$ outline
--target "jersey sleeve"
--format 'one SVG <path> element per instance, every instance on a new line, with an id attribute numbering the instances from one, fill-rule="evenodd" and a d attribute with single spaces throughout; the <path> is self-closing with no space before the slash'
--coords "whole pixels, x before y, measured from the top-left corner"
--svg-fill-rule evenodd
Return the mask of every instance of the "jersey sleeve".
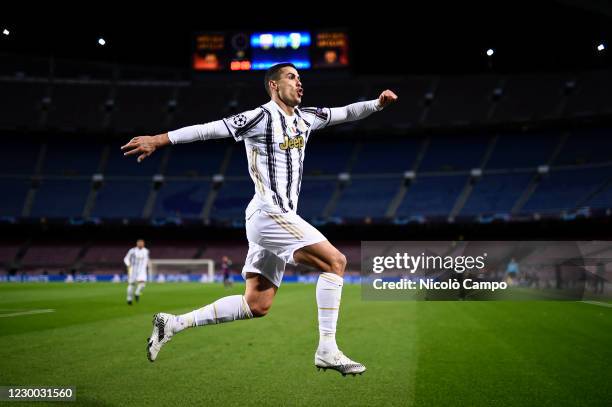
<path id="1" fill-rule="evenodd" d="M 329 124 L 331 116 L 330 108 L 305 107 L 307 108 L 301 108 L 300 110 L 303 114 L 305 122 L 307 121 L 312 131 L 313 131 L 325 128 Z"/>
<path id="2" fill-rule="evenodd" d="M 237 141 L 241 141 L 245 138 L 255 136 L 261 133 L 262 127 L 265 123 L 264 119 L 265 115 L 264 110 L 258 107 L 258 108 L 234 115 L 222 120 L 231 136 Z"/>

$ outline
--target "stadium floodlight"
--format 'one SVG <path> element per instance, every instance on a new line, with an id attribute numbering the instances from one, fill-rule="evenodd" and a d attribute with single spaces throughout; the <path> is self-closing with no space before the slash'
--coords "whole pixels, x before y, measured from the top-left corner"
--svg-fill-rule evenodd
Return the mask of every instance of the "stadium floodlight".
<path id="1" fill-rule="evenodd" d="M 6 37 L 7 36 L 11 33 L 10 32 L 9 30 L 5 28 L 3 31 L 3 33 Z"/>
<path id="2" fill-rule="evenodd" d="M 605 48 L 606 48 L 604 43 L 599 43 L 597 46 L 597 51 L 601 52 L 605 50 Z"/>
<path id="3" fill-rule="evenodd" d="M 106 42 L 104 38 L 99 38 L 98 40 L 98 44 L 102 46 L 105 46 L 106 44 Z"/>
<path id="4" fill-rule="evenodd" d="M 488 50 L 487 48 L 486 55 L 490 57 L 494 55 L 495 52 L 494 49 L 490 48 Z"/>

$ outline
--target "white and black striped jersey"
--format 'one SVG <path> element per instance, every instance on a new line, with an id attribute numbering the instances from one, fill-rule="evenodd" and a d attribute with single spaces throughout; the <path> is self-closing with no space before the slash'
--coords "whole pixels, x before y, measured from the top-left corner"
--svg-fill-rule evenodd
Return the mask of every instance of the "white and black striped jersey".
<path id="1" fill-rule="evenodd" d="M 359 102 L 342 107 L 328 108 L 294 108 L 294 115 L 287 115 L 274 100 L 257 108 L 223 119 L 203 124 L 190 126 L 168 132 L 168 138 L 173 145 L 217 138 L 232 137 L 237 141 L 244 141 L 247 154 L 250 175 L 255 185 L 255 195 L 249 206 L 260 208 L 273 213 L 284 213 L 296 211 L 302 178 L 306 146 L 312 131 L 328 126 L 362 119 L 382 109 L 377 99 Z"/>
<path id="2" fill-rule="evenodd" d="M 302 179 L 306 145 L 312 131 L 323 128 L 329 124 L 331 116 L 329 108 L 295 108 L 292 116 L 287 115 L 273 100 L 257 108 L 222 120 L 230 133 L 237 141 L 244 140 L 248 161 L 249 173 L 255 185 L 254 203 L 268 212 L 281 213 L 296 211 Z"/>
<path id="3" fill-rule="evenodd" d="M 133 275 L 137 275 L 141 273 L 146 273 L 149 261 L 149 250 L 145 248 L 134 247 L 129 250 L 124 259 L 125 267 L 131 267 Z"/>

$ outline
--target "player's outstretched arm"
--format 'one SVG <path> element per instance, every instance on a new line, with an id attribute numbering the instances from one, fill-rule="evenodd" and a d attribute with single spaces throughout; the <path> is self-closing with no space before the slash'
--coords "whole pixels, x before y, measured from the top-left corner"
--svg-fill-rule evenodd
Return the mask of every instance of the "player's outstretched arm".
<path id="1" fill-rule="evenodd" d="M 333 125 L 362 119 L 367 117 L 373 113 L 380 110 L 397 101 L 398 97 L 392 90 L 384 90 L 378 98 L 368 101 L 354 103 L 343 107 L 331 108 L 330 111 L 330 116 L 329 125 Z"/>
<path id="2" fill-rule="evenodd" d="M 187 143 L 197 141 L 202 141 L 215 138 L 220 138 L 231 137 L 227 127 L 222 120 L 219 120 L 204 124 L 185 127 L 174 131 L 153 136 L 142 136 L 133 138 L 121 148 L 125 156 L 134 155 L 138 155 L 137 161 L 140 162 L 149 156 L 159 148 L 171 144 Z"/>

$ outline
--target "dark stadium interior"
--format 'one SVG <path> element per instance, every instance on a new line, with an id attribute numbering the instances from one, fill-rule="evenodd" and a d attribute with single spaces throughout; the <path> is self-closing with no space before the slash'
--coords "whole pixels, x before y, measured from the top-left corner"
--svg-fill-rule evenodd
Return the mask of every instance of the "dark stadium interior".
<path id="1" fill-rule="evenodd" d="M 0 16 L 0 403 L 8 401 L 71 401 L 73 406 L 277 406 L 374 407 L 497 406 L 612 407 L 612 34 L 612 0 L 499 0 L 454 2 L 429 0 L 401 2 L 43 2 L 4 2 Z"/>
<path id="2" fill-rule="evenodd" d="M 375 98 L 382 89 L 394 89 L 401 101 L 384 112 L 360 122 L 328 129 L 313 137 L 309 145 L 298 212 L 332 239 L 340 239 L 352 254 L 361 240 L 424 239 L 609 239 L 612 206 L 612 67 L 608 51 L 597 52 L 597 43 L 609 41 L 612 10 L 596 2 L 555 2 L 544 5 L 484 10 L 484 17 L 466 6 L 459 20 L 448 15 L 428 22 L 429 8 L 413 8 L 409 24 L 398 26 L 398 17 L 388 19 L 384 42 L 376 28 L 354 23 L 339 24 L 348 30 L 353 45 L 351 69 L 339 72 L 303 71 L 304 105 L 333 106 Z M 147 38 L 133 34 L 128 24 L 111 27 L 73 23 L 58 28 L 17 22 L 10 26 L 15 35 L 0 37 L 0 92 L 3 96 L 0 131 L 4 141 L 0 154 L 0 230 L 2 234 L 0 266 L 2 271 L 89 270 L 91 265 L 112 268 L 121 263 L 120 248 L 137 236 L 148 236 L 157 257 L 218 258 L 214 242 L 222 241 L 236 259 L 244 258 L 244 209 L 253 194 L 242 145 L 228 140 L 177 146 L 161 151 L 140 164 L 121 155 L 119 147 L 135 135 L 151 134 L 226 117 L 266 102 L 260 72 L 195 74 L 188 68 L 193 33 L 200 29 L 221 30 L 229 25 L 225 22 L 201 23 L 194 19 L 175 29 L 149 32 Z M 244 15 L 231 22 L 231 27 L 278 28 L 280 24 L 262 19 L 256 26 Z M 110 46 L 103 50 L 94 43 L 99 34 L 107 38 Z M 322 18 L 317 25 L 329 27 L 334 19 Z M 492 58 L 484 54 L 489 46 L 497 51 Z M 522 28 L 508 35 L 519 20 Z M 44 32 L 48 41 L 35 41 Z M 543 19 L 551 23 L 542 31 Z M 506 19 L 494 18 L 504 11 Z"/>

